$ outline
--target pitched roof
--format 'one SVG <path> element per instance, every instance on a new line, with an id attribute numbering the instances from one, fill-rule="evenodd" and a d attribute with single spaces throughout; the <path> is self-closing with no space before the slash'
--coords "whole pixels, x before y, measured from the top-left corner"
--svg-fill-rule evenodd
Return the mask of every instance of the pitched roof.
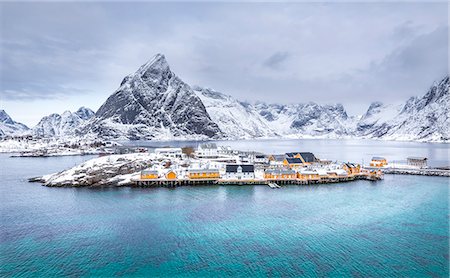
<path id="1" fill-rule="evenodd" d="M 304 162 L 299 158 L 287 157 L 286 159 L 289 164 L 301 164 Z"/>
<path id="2" fill-rule="evenodd" d="M 309 163 L 314 162 L 318 161 L 317 160 L 317 159 L 314 155 L 313 153 L 309 152 L 303 152 L 299 153 L 301 157 L 302 157 L 304 161 Z"/>
<path id="3" fill-rule="evenodd" d="M 385 160 L 385 158 L 384 157 L 374 156 L 376 157 L 372 157 L 372 160 Z"/>
<path id="4" fill-rule="evenodd" d="M 274 154 L 276 155 L 271 155 L 275 161 L 282 161 L 287 157 L 283 154 Z"/>
<path id="5" fill-rule="evenodd" d="M 227 173 L 234 172 L 234 173 L 237 172 L 239 166 L 240 167 L 241 167 L 243 173 L 246 172 L 254 172 L 254 165 L 252 164 L 227 164 L 226 167 L 226 171 Z"/>
<path id="6" fill-rule="evenodd" d="M 285 154 L 286 156 L 287 157 L 292 158 L 297 155 L 299 155 L 303 158 L 304 162 L 310 163 L 312 162 L 316 162 L 317 160 L 313 153 L 309 152 L 290 152 Z"/>

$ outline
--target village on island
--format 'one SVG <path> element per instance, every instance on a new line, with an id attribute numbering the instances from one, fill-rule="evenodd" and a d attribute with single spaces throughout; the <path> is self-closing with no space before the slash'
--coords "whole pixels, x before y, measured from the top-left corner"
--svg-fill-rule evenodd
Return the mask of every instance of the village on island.
<path id="1" fill-rule="evenodd" d="M 140 175 L 131 179 L 138 186 L 167 186 L 213 184 L 241 185 L 246 184 L 266 184 L 273 188 L 277 188 L 281 185 L 290 184 L 304 185 L 311 184 L 342 182 L 363 179 L 376 181 L 383 178 L 382 172 L 378 169 L 365 169 L 358 164 L 350 163 L 339 163 L 317 158 L 312 152 L 291 152 L 283 154 L 273 154 L 269 155 L 255 152 L 233 150 L 229 147 L 218 146 L 214 143 L 205 143 L 199 145 L 197 149 L 187 148 L 156 148 L 153 153 L 149 153 L 154 159 L 154 163 L 149 167 L 140 171 Z"/>
<path id="2" fill-rule="evenodd" d="M 94 155 L 99 156 L 67 170 L 39 177 L 28 178 L 32 182 L 40 182 L 47 186 L 154 186 L 209 185 L 213 184 L 226 185 L 262 184 L 275 188 L 288 184 L 301 185 L 343 182 L 358 180 L 367 180 L 374 181 L 383 179 L 383 174 L 405 174 L 450 177 L 450 169 L 446 167 L 428 167 L 426 157 L 408 157 L 405 162 L 392 161 L 390 164 L 386 158 L 374 156 L 367 165 L 340 161 L 333 161 L 317 157 L 314 153 L 305 151 L 294 151 L 282 154 L 266 154 L 258 152 L 237 150 L 211 142 L 198 143 L 196 147 L 150 147 L 128 146 L 112 141 L 41 142 L 27 138 L 22 138 L 18 140 L 3 140 L 0 149 L 4 152 L 10 152 L 12 157 L 27 157 L 32 158 L 75 155 Z"/>

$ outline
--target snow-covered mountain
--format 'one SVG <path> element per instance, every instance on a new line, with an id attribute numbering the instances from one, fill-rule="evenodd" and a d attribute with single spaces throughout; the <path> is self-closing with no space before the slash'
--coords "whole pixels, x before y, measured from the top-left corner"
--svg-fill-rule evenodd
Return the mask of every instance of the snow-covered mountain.
<path id="1" fill-rule="evenodd" d="M 213 121 L 217 123 L 219 127 L 227 138 L 234 138 L 279 137 L 302 138 L 314 136 L 318 136 L 332 138 L 351 135 L 355 125 L 355 119 L 348 116 L 344 108 L 341 104 L 331 105 L 319 105 L 312 102 L 304 104 L 294 104 L 286 105 L 259 103 L 253 105 L 251 104 L 239 101 L 228 95 L 223 94 L 216 91 L 195 86 L 194 91 L 200 98 L 204 104 L 208 113 Z"/>
<path id="2" fill-rule="evenodd" d="M 120 86 L 106 101 L 99 109 L 93 119 L 83 127 L 81 134 L 90 134 L 104 138 L 141 139 L 169 139 L 182 138 L 201 139 L 222 137 L 222 133 L 219 127 L 209 116 L 202 102 L 189 85 L 185 83 L 171 71 L 164 55 L 159 54 L 138 69 L 135 73 L 124 78 Z"/>
<path id="3" fill-rule="evenodd" d="M 289 137 L 300 138 L 315 136 L 333 138 L 351 135 L 354 119 L 348 116 L 344 108 L 341 104 L 331 105 L 321 105 L 311 102 L 309 103 L 284 105 L 260 103 L 255 106 L 259 114 L 270 123 L 270 126 L 275 127 L 278 134 Z"/>
<path id="4" fill-rule="evenodd" d="M 32 134 L 37 137 L 44 138 L 57 137 L 61 137 L 74 136 L 76 133 L 78 128 L 81 126 L 94 116 L 95 114 L 90 108 L 81 107 L 75 112 L 66 111 L 60 115 L 56 113 L 51 114 L 42 118 L 39 122 L 32 130 Z"/>
<path id="5" fill-rule="evenodd" d="M 240 139 L 244 138 L 267 137 L 272 137 L 277 135 L 276 130 L 271 127 L 266 119 L 263 118 L 253 106 L 247 103 L 241 102 L 231 97 L 208 88 L 202 88 L 198 86 L 193 86 L 194 91 L 203 103 L 212 120 L 217 124 L 226 137 Z"/>
<path id="6" fill-rule="evenodd" d="M 2 108 L 0 111 L 0 137 L 9 136 L 21 135 L 29 131 L 29 128 L 25 125 L 21 123 L 14 121 Z"/>
<path id="7" fill-rule="evenodd" d="M 450 141 L 450 95 L 449 90 L 450 86 L 449 77 L 447 76 L 439 82 L 434 84 L 423 97 L 412 97 L 401 107 L 388 106 L 378 103 L 372 104 L 367 112 L 358 124 L 358 132 L 356 135 L 372 138 L 380 138 L 390 140 L 405 140 L 428 141 Z"/>
<path id="8" fill-rule="evenodd" d="M 43 119 L 33 130 L 33 134 L 40 136 L 60 136 L 73 135 L 111 139 L 159 139 L 164 140 L 183 139 L 231 139 L 276 137 L 297 138 L 370 138 L 392 140 L 448 141 L 450 137 L 449 124 L 449 77 L 444 78 L 441 82 L 434 84 L 427 94 L 421 98 L 412 98 L 403 105 L 398 106 L 373 102 L 362 117 L 349 116 L 342 104 L 328 105 L 321 105 L 312 102 L 286 105 L 261 103 L 251 104 L 237 100 L 230 96 L 210 89 L 197 86 L 191 87 L 173 73 L 163 55 L 157 54 L 154 58 L 139 68 L 135 73 L 125 77 L 120 86 L 106 101 L 93 117 L 92 111 L 77 111 L 75 118 L 71 112 L 66 112 L 61 115 L 53 114 Z"/>
<path id="9" fill-rule="evenodd" d="M 403 105 L 384 104 L 380 102 L 373 102 L 369 107 L 367 111 L 361 118 L 358 122 L 356 128 L 355 134 L 359 136 L 379 137 L 383 136 L 388 128 L 389 122 L 401 112 Z"/>

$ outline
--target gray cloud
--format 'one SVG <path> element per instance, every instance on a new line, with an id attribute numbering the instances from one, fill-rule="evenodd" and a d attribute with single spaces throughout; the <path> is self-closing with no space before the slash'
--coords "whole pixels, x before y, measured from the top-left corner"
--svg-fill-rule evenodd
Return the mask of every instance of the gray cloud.
<path id="1" fill-rule="evenodd" d="M 287 59 L 289 58 L 290 54 L 287 52 L 276 52 L 266 59 L 263 63 L 263 65 L 269 68 L 276 69 L 280 69 L 280 68 Z"/>
<path id="2" fill-rule="evenodd" d="M 39 101 L 45 99 L 48 106 L 34 108 L 44 110 L 44 115 L 61 106 L 56 100 L 66 99 L 68 105 L 76 101 L 95 109 L 116 89 L 124 76 L 133 72 L 156 53 L 164 53 L 174 71 L 186 82 L 210 87 L 244 100 L 282 103 L 312 101 L 323 103 L 341 102 L 354 113 L 362 113 L 372 100 L 404 102 L 409 96 L 423 94 L 433 81 L 448 73 L 448 24 L 447 3 L 347 3 L 333 4 L 311 3 L 92 3 L 9 3 L 1 2 L 0 98 L 4 107 L 19 111 L 23 100 Z"/>

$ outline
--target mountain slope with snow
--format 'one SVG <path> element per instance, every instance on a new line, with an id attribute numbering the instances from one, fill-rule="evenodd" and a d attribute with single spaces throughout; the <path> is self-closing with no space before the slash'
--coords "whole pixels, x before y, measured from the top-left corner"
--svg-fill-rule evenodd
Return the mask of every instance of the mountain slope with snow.
<path id="1" fill-rule="evenodd" d="M 188 138 L 198 139 L 217 138 L 221 137 L 222 133 L 217 124 L 211 120 L 201 100 L 193 91 L 189 85 L 185 83 L 171 71 L 164 55 L 159 54 L 141 67 L 133 74 L 125 77 L 117 91 L 111 95 L 99 109 L 93 119 L 82 129 L 82 133 L 93 134 L 104 138 L 119 139 L 165 139 Z"/>
<path id="2" fill-rule="evenodd" d="M 25 125 L 21 123 L 15 121 L 4 111 L 6 110 L 1 109 L 0 112 L 0 137 L 11 136 L 21 135 L 29 131 L 29 128 Z"/>
<path id="3" fill-rule="evenodd" d="M 255 107 L 261 117 L 267 120 L 271 126 L 276 128 L 277 134 L 294 138 L 303 138 L 313 136 L 317 136 L 329 138 L 335 138 L 341 136 L 347 136 L 351 134 L 351 130 L 353 118 L 349 117 L 341 104 L 331 105 L 321 105 L 311 102 L 304 104 L 296 104 L 284 105 L 259 103 Z"/>
<path id="4" fill-rule="evenodd" d="M 449 77 L 447 76 L 438 83 L 435 83 L 423 97 L 414 97 L 410 98 L 397 114 L 393 113 L 386 117 L 382 123 L 372 128 L 368 134 L 371 138 L 380 138 L 390 140 L 411 140 L 432 142 L 433 141 L 450 141 L 450 95 L 449 90 L 450 86 Z"/>
<path id="5" fill-rule="evenodd" d="M 224 134 L 229 138 L 237 139 L 263 137 L 272 137 L 277 135 L 277 133 L 264 118 L 259 115 L 252 105 L 238 101 L 230 96 L 220 93 L 208 88 L 202 88 L 197 86 L 194 87 L 194 91 L 204 104 L 207 111 L 211 118 L 219 127 Z"/>
<path id="6" fill-rule="evenodd" d="M 78 128 L 82 126 L 83 124 L 94 116 L 94 112 L 90 108 L 81 107 L 75 112 L 66 111 L 60 115 L 56 113 L 51 114 L 42 118 L 39 122 L 32 130 L 32 134 L 37 137 L 42 138 L 46 138 L 74 136 L 76 133 Z"/>

